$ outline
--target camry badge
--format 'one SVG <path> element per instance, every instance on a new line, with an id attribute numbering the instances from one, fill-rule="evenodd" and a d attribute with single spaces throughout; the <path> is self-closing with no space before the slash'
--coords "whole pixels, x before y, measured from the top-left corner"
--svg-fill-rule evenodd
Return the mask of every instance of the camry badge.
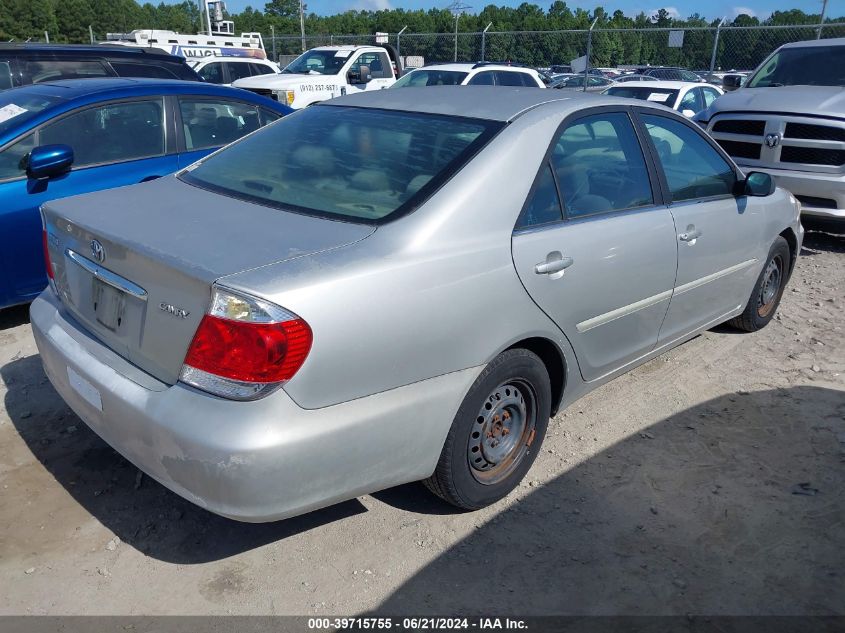
<path id="1" fill-rule="evenodd" d="M 780 134 L 776 133 L 770 133 L 765 136 L 765 142 L 768 148 L 774 148 L 778 146 L 781 140 Z"/>
<path id="2" fill-rule="evenodd" d="M 160 310 L 167 313 L 172 315 L 183 319 L 187 318 L 190 312 L 186 310 L 164 302 L 161 302 L 159 305 Z"/>
<path id="3" fill-rule="evenodd" d="M 92 254 L 95 260 L 101 263 L 105 261 L 106 257 L 105 250 L 103 246 L 97 239 L 91 241 L 91 248 Z"/>

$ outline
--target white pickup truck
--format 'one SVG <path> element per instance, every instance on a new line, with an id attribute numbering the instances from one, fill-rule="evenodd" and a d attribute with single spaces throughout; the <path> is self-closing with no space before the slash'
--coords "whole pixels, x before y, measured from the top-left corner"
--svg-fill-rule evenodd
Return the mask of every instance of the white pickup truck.
<path id="1" fill-rule="evenodd" d="M 394 49 L 390 45 L 376 46 L 361 46 L 348 45 L 319 47 L 307 51 L 293 61 L 279 74 L 248 77 L 236 81 L 231 85 L 269 97 L 293 108 L 300 108 L 343 95 L 366 90 L 376 90 L 390 87 L 401 73 L 401 63 Z"/>

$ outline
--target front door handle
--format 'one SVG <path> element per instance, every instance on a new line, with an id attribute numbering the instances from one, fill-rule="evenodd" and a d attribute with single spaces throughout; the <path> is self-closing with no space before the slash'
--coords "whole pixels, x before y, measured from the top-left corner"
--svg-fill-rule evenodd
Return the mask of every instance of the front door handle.
<path id="1" fill-rule="evenodd" d="M 696 229 L 694 225 L 688 225 L 686 231 L 678 235 L 679 240 L 687 242 L 692 242 L 702 235 L 702 231 L 700 229 Z"/>
<path id="2" fill-rule="evenodd" d="M 535 265 L 535 273 L 538 274 L 555 275 L 556 273 L 560 273 L 573 264 L 574 260 L 570 257 L 564 257 L 559 251 L 555 251 L 548 254 L 546 260 Z"/>

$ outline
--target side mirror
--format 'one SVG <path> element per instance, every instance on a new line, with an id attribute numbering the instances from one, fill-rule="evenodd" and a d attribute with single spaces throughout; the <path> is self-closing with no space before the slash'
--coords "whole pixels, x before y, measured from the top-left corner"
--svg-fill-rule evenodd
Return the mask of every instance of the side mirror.
<path id="1" fill-rule="evenodd" d="M 723 77 L 722 82 L 722 86 L 725 91 L 732 91 L 737 89 L 741 87 L 742 83 L 742 76 L 735 74 L 728 74 Z"/>
<path id="2" fill-rule="evenodd" d="M 28 177 L 36 179 L 45 179 L 61 175 L 69 171 L 74 161 L 74 152 L 70 146 L 62 144 L 42 145 L 33 149 L 29 155 L 26 172 Z"/>
<path id="3" fill-rule="evenodd" d="M 744 195 L 758 197 L 763 197 L 771 195 L 775 191 L 776 185 L 775 181 L 768 173 L 760 172 L 749 172 L 745 180 L 742 184 L 741 191 Z"/>
<path id="4" fill-rule="evenodd" d="M 366 65 L 359 65 L 359 83 L 366 84 L 372 79 L 370 67 Z"/>
<path id="5" fill-rule="evenodd" d="M 688 108 L 681 111 L 681 112 L 685 117 L 690 118 L 694 117 L 696 113 L 691 109 Z"/>

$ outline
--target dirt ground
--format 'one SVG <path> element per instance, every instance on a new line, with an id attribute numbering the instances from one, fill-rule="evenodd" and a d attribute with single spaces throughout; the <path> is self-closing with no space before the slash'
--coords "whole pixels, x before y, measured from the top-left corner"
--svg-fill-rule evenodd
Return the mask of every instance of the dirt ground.
<path id="1" fill-rule="evenodd" d="M 44 376 L 23 308 L 0 312 L 0 572 L 0 614 L 358 614 L 363 612 L 465 614 L 845 614 L 845 242 L 845 238 L 810 232 L 777 320 L 758 334 L 738 334 L 724 327 L 708 332 L 589 395 L 553 420 L 542 453 L 522 486 L 499 505 L 474 513 L 459 513 L 431 497 L 417 484 L 381 492 L 287 521 L 261 525 L 240 524 L 204 512 L 145 477 L 96 437 L 60 400 Z"/>

